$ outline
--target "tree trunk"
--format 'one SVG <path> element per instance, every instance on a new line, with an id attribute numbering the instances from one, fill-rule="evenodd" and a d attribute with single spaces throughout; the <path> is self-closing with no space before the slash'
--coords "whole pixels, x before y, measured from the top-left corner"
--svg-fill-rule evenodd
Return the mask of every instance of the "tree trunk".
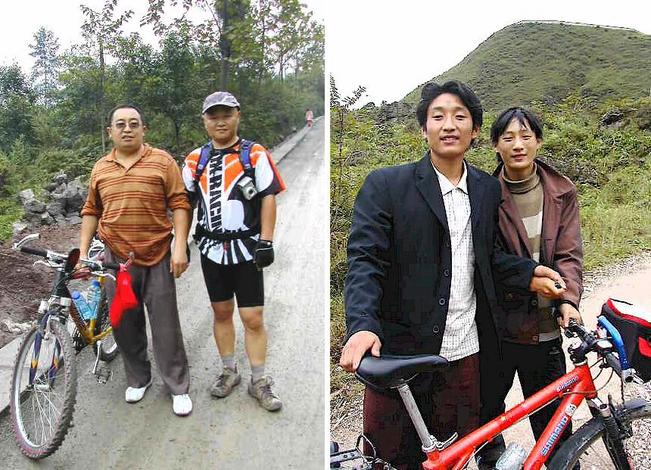
<path id="1" fill-rule="evenodd" d="M 180 130 L 181 124 L 177 121 L 178 120 L 173 118 L 173 122 L 175 135 L 175 146 L 174 151 L 177 153 L 180 147 Z"/>
<path id="2" fill-rule="evenodd" d="M 223 12 L 222 14 L 223 24 L 221 36 L 219 40 L 219 45 L 222 59 L 221 60 L 221 65 L 220 88 L 223 90 L 228 89 L 228 85 L 230 72 L 230 65 L 231 47 L 230 40 L 227 36 L 230 25 L 229 4 L 228 0 L 223 0 Z"/>
<path id="3" fill-rule="evenodd" d="M 106 152 L 106 131 L 105 116 L 104 93 L 105 71 L 104 54 L 103 43 L 101 37 L 99 39 L 99 49 L 100 71 L 100 119 L 101 131 L 102 153 L 105 154 Z"/>

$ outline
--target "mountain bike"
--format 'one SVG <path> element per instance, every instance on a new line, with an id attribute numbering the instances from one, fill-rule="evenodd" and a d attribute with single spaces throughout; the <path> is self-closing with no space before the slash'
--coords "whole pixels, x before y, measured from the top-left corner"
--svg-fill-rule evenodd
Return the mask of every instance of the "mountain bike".
<path id="1" fill-rule="evenodd" d="M 645 468 L 649 466 L 636 466 L 627 444 L 633 436 L 648 440 L 651 435 L 651 401 L 640 398 L 624 401 L 624 387 L 632 383 L 644 383 L 628 362 L 627 347 L 619 331 L 604 314 L 598 318 L 597 331 L 590 331 L 573 320 L 565 331 L 566 336 L 580 339 L 580 345 L 568 348 L 574 369 L 493 420 L 458 440 L 456 434 L 445 441 L 440 441 L 430 434 L 407 383 L 420 373 L 437 371 L 447 365 L 447 359 L 436 355 L 364 357 L 356 372 L 357 378 L 368 386 L 378 389 L 397 389 L 420 438 L 426 459 L 422 464 L 424 470 L 465 469 L 475 453 L 484 445 L 505 430 L 557 399 L 561 401 L 552 419 L 529 454 L 517 444 L 511 443 L 498 462 L 497 469 L 540 469 L 553 454 L 561 436 L 579 405 L 586 399 L 592 418 L 575 432 L 555 453 L 547 467 L 554 470 L 579 468 L 593 470 Z M 362 435 L 358 440 L 356 449 L 340 451 L 336 443 L 331 443 L 330 468 L 341 468 L 344 462 L 356 464 L 353 468 L 361 470 L 375 468 L 392 469 L 391 464 L 380 459 L 368 439 Z M 621 403 L 616 404 L 610 395 L 605 399 L 600 398 L 593 380 L 606 369 L 610 370 L 621 378 Z M 630 316 L 645 327 L 643 335 L 636 331 L 637 337 L 627 338 L 628 344 L 643 338 L 645 346 L 651 339 L 651 317 L 645 320 Z M 364 455 L 360 445 L 364 439 L 368 442 L 373 455 Z M 588 366 L 588 353 L 596 353 L 597 361 Z M 651 360 L 645 357 L 639 368 L 648 367 Z M 610 299 L 609 306 L 617 308 L 618 304 Z M 599 369 L 598 373 L 593 378 L 593 370 Z"/>
<path id="2" fill-rule="evenodd" d="M 45 258 L 34 263 L 56 271 L 50 297 L 41 301 L 36 324 L 26 335 L 18 351 L 12 376 L 10 400 L 10 413 L 15 439 L 22 453 L 31 459 L 41 459 L 55 452 L 64 440 L 72 419 L 77 391 L 76 353 L 90 344 L 96 356 L 93 372 L 101 383 L 108 380 L 107 368 L 100 367 L 100 363 L 107 363 L 116 357 L 118 349 L 112 334 L 104 285 L 105 278 L 116 278 L 108 270 L 118 270 L 122 265 L 103 262 L 97 259 L 79 259 L 79 249 L 72 249 L 67 255 L 26 245 L 40 236 L 32 233 L 13 245 L 13 249 Z M 100 280 L 101 294 L 95 318 L 85 319 L 80 315 L 71 299 L 70 287 L 74 282 L 91 277 Z M 99 254 L 99 249 L 96 245 L 94 253 Z"/>

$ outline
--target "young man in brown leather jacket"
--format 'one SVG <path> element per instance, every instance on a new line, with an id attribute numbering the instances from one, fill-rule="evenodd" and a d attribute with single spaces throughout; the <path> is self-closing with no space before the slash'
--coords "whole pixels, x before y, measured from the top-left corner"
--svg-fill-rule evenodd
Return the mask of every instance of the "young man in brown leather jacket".
<path id="1" fill-rule="evenodd" d="M 501 183 L 503 202 L 499 210 L 499 238 L 505 252 L 532 259 L 559 272 L 568 287 L 556 302 L 533 293 L 523 294 L 496 284 L 497 300 L 503 310 L 505 322 L 502 341 L 503 361 L 495 366 L 495 379 L 481 386 L 494 389 L 481 395 L 494 397 L 494 401 L 482 405 L 482 420 L 486 422 L 504 412 L 504 401 L 517 371 L 525 399 L 565 373 L 566 369 L 559 326 L 567 326 L 570 318 L 580 319 L 578 308 L 582 290 L 582 247 L 576 187 L 570 180 L 536 158 L 543 139 L 542 124 L 533 113 L 523 108 L 515 107 L 502 112 L 491 127 L 491 138 L 500 163 L 494 173 Z M 534 436 L 538 439 L 555 411 L 556 406 L 548 406 L 531 416 L 530 420 Z M 504 449 L 504 441 L 500 438 L 483 450 L 479 468 L 493 468 L 497 459 Z M 571 433 L 571 424 L 560 439 L 565 440 Z"/>

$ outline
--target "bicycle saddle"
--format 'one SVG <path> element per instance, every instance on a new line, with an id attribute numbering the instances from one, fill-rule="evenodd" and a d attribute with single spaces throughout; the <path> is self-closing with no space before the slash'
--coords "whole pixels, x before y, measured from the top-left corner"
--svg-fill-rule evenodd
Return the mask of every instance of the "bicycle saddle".
<path id="1" fill-rule="evenodd" d="M 438 355 L 416 355 L 406 356 L 384 355 L 377 357 L 368 355 L 363 357 L 356 372 L 357 378 L 365 384 L 377 388 L 395 388 L 410 381 L 422 372 L 431 372 L 448 365 L 448 360 Z"/>

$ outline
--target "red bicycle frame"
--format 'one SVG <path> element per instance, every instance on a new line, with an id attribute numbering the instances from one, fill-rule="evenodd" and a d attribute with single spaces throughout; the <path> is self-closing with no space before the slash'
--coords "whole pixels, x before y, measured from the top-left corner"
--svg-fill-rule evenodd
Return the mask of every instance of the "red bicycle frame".
<path id="1" fill-rule="evenodd" d="M 589 366 L 583 363 L 503 414 L 467 435 L 449 447 L 441 451 L 435 449 L 427 453 L 427 459 L 423 464 L 424 470 L 435 470 L 462 469 L 481 445 L 489 441 L 502 432 L 534 412 L 558 398 L 563 398 L 551 420 L 524 463 L 524 470 L 540 469 L 558 443 L 558 439 L 571 420 L 572 415 L 584 399 L 596 398 L 597 394 Z"/>

